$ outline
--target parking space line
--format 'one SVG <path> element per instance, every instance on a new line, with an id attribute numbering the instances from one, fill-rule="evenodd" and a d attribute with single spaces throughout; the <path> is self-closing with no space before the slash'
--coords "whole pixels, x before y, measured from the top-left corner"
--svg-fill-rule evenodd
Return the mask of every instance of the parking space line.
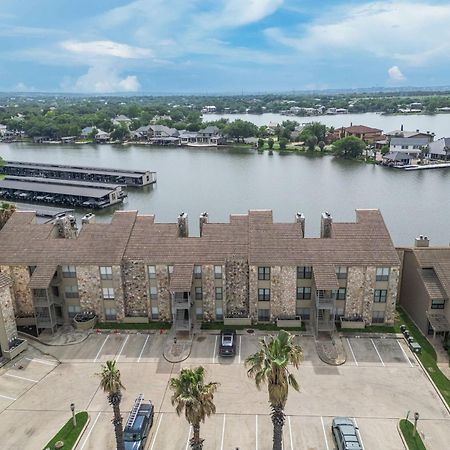
<path id="1" fill-rule="evenodd" d="M 109 335 L 107 335 L 98 352 L 94 360 L 94 362 L 97 362 L 97 360 L 105 344 L 109 337 Z"/>
<path id="2" fill-rule="evenodd" d="M 397 342 L 404 356 L 408 363 L 409 363 L 410 367 L 413 367 L 413 365 L 410 360 L 402 346 L 400 342 L 397 339 Z"/>
<path id="3" fill-rule="evenodd" d="M 127 335 L 127 336 L 121 347 L 116 359 L 117 363 L 118 362 L 124 348 L 130 335 Z"/>
<path id="4" fill-rule="evenodd" d="M 17 398 L 13 398 L 8 396 L 2 395 L 0 393 L 0 397 L 3 398 L 10 400 L 11 400 L 15 401 L 16 399 Z"/>
<path id="5" fill-rule="evenodd" d="M 291 427 L 291 423 L 290 416 L 288 416 L 288 426 L 289 430 L 290 442 L 291 450 L 294 450 L 293 441 L 292 431 Z"/>
<path id="6" fill-rule="evenodd" d="M 140 361 L 144 350 L 149 338 L 149 336 L 148 334 L 142 348 L 137 361 L 139 363 Z"/>
<path id="7" fill-rule="evenodd" d="M 330 450 L 329 447 L 327 438 L 326 433 L 325 427 L 322 415 L 321 417 L 321 421 L 323 433 L 325 441 L 326 446 L 326 450 Z"/>
<path id="8" fill-rule="evenodd" d="M 256 415 L 255 418 L 256 433 L 255 444 L 255 450 L 258 450 L 258 415 Z"/>
<path id="9" fill-rule="evenodd" d="M 10 373 L 5 373 L 4 375 L 15 378 L 20 379 L 27 381 L 33 382 L 34 383 L 38 383 L 38 380 L 36 380 L 28 378 L 15 375 L 9 374 Z"/>
<path id="10" fill-rule="evenodd" d="M 186 444 L 185 450 L 188 450 L 189 446 L 189 443 L 192 430 L 192 429 L 191 425 L 188 430 L 188 434 Z"/>
<path id="11" fill-rule="evenodd" d="M 218 335 L 216 335 L 215 338 L 214 350 L 213 352 L 212 363 L 214 363 L 215 362 L 216 352 L 218 337 Z"/>
<path id="12" fill-rule="evenodd" d="M 373 340 L 374 339 L 370 339 L 377 354 L 383 366 L 385 366 L 385 364 L 382 359 L 380 354 Z"/>
<path id="13" fill-rule="evenodd" d="M 84 440 L 83 444 L 80 449 L 81 450 L 83 450 L 89 438 L 91 433 L 95 426 L 100 416 L 101 412 L 99 412 L 96 417 L 93 423 L 91 428 L 86 436 L 85 440 Z"/>
<path id="14" fill-rule="evenodd" d="M 224 444 L 224 440 L 225 426 L 226 420 L 226 416 L 224 413 L 223 422 L 222 432 L 221 445 L 221 450 L 223 450 Z"/>
<path id="15" fill-rule="evenodd" d="M 163 416 L 164 413 L 161 413 L 157 428 L 156 429 L 155 433 L 153 437 L 153 441 L 150 450 L 153 450 L 156 440 L 156 438 L 158 434 L 162 420 Z"/>
<path id="16" fill-rule="evenodd" d="M 53 366 L 57 366 L 58 364 L 43 360 L 34 358 L 25 357 L 24 359 L 28 360 L 29 361 L 33 361 L 39 363 Z"/>
<path id="17" fill-rule="evenodd" d="M 351 352 L 353 358 L 356 366 L 358 366 L 358 363 L 355 356 L 354 352 L 350 343 L 349 338 L 347 338 L 347 342 Z"/>
<path id="18" fill-rule="evenodd" d="M 361 444 L 362 450 L 366 449 L 365 448 L 362 440 L 361 434 L 359 430 L 359 427 L 357 423 L 356 418 L 353 418 L 354 423 L 357 429 L 357 433 Z"/>
<path id="19" fill-rule="evenodd" d="M 239 339 L 239 346 L 238 361 L 239 365 L 241 362 L 241 349 L 242 341 L 242 337 L 240 334 Z"/>

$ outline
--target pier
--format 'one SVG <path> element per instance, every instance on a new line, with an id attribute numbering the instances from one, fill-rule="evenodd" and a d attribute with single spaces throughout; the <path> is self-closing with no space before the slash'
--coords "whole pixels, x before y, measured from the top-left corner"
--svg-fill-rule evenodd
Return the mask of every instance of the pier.
<path id="1" fill-rule="evenodd" d="M 97 168 L 85 166 L 75 166 L 27 162 L 9 161 L 5 161 L 4 167 L 0 167 L 0 173 L 7 175 L 56 179 L 67 180 L 85 181 L 103 183 L 107 183 L 132 187 L 140 187 L 156 183 L 156 172 L 148 171 L 141 171 L 117 169 Z"/>

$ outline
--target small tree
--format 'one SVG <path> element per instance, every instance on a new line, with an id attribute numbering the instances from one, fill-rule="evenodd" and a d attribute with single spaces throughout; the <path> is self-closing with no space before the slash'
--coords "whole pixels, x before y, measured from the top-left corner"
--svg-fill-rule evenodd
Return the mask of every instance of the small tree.
<path id="1" fill-rule="evenodd" d="M 314 151 L 316 146 L 318 142 L 318 138 L 314 135 L 312 135 L 307 138 L 306 143 L 307 146 L 309 151 Z"/>
<path id="2" fill-rule="evenodd" d="M 259 138 L 258 141 L 258 148 L 261 149 L 263 148 L 265 143 L 263 139 Z"/>
<path id="3" fill-rule="evenodd" d="M 268 146 L 271 151 L 273 148 L 274 143 L 274 139 L 273 138 L 269 138 L 268 141 Z"/>
<path id="4" fill-rule="evenodd" d="M 280 150 L 285 150 L 288 142 L 287 139 L 283 138 L 279 140 L 279 146 Z"/>
<path id="5" fill-rule="evenodd" d="M 366 148 L 366 144 L 360 139 L 354 136 L 350 136 L 337 140 L 333 145 L 334 154 L 338 157 L 349 159 L 354 159 L 360 157 L 363 153 L 364 149 Z"/>
<path id="6" fill-rule="evenodd" d="M 321 152 L 323 152 L 324 151 L 325 143 L 324 141 L 319 141 L 318 144 L 319 147 Z"/>

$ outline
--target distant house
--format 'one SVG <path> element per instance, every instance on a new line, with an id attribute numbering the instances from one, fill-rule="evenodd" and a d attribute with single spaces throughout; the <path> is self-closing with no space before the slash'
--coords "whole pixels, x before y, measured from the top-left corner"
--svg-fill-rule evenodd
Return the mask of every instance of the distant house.
<path id="1" fill-rule="evenodd" d="M 6 125 L 0 124 L 0 136 L 4 136 L 7 130 L 7 126 Z"/>
<path id="2" fill-rule="evenodd" d="M 348 137 L 350 136 L 354 136 L 361 139 L 367 143 L 372 143 L 379 140 L 383 138 L 382 130 L 362 125 L 352 125 L 349 127 L 342 127 L 340 130 L 340 138 Z"/>
<path id="3" fill-rule="evenodd" d="M 102 130 L 95 127 L 86 127 L 82 129 L 81 134 L 81 138 L 83 139 L 87 139 L 91 134 L 94 129 L 97 133 L 95 134 L 94 138 L 96 142 L 104 142 L 110 139 L 110 134 Z"/>
<path id="4" fill-rule="evenodd" d="M 404 131 L 403 128 L 399 130 L 397 130 L 391 131 L 385 134 L 389 142 L 392 138 L 396 137 L 405 138 L 411 139 L 409 138 L 425 138 L 429 141 L 427 142 L 432 142 L 434 139 L 434 133 L 430 133 L 429 131 L 425 132 L 420 132 L 419 130 L 413 131 Z"/>
<path id="5" fill-rule="evenodd" d="M 99 129 L 97 133 L 95 136 L 95 141 L 98 142 L 105 142 L 109 140 L 110 138 L 110 133 L 100 130 Z"/>
<path id="6" fill-rule="evenodd" d="M 112 119 L 113 126 L 114 125 L 119 125 L 123 124 L 127 126 L 127 128 L 132 121 L 131 119 L 124 115 L 117 115 L 116 117 Z"/>
<path id="7" fill-rule="evenodd" d="M 428 158 L 432 160 L 450 160 L 450 138 L 445 138 L 445 137 L 437 140 L 428 144 Z"/>
<path id="8" fill-rule="evenodd" d="M 204 106 L 201 111 L 203 113 L 215 113 L 217 109 L 216 106 L 212 105 L 207 105 L 209 106 Z"/>
<path id="9" fill-rule="evenodd" d="M 414 137 L 409 138 L 401 137 L 392 137 L 390 140 L 389 151 L 417 152 L 416 151 L 420 153 L 422 148 L 427 146 L 429 143 L 429 139 L 422 137 Z"/>
<path id="10" fill-rule="evenodd" d="M 219 128 L 214 126 L 209 126 L 204 129 L 202 129 L 197 132 L 192 132 L 184 130 L 180 132 L 179 137 L 180 145 L 195 146 L 216 146 L 220 144 L 224 143 L 224 137 L 222 136 Z"/>
<path id="11" fill-rule="evenodd" d="M 408 165 L 415 163 L 418 158 L 420 151 L 409 153 L 405 151 L 390 151 L 384 155 L 382 160 L 384 165 L 392 166 L 393 165 L 397 166 Z"/>
<path id="12" fill-rule="evenodd" d="M 172 119 L 170 115 L 156 115 L 152 118 L 151 123 L 151 124 L 155 124 L 160 121 L 171 121 Z"/>
<path id="13" fill-rule="evenodd" d="M 81 134 L 81 138 L 87 138 L 91 133 L 95 127 L 89 126 L 91 127 L 86 127 L 82 129 Z"/>
<path id="14" fill-rule="evenodd" d="M 149 125 L 147 132 L 147 139 L 154 144 L 163 145 L 175 145 L 179 144 L 179 132 L 177 129 L 168 127 L 164 125 Z"/>

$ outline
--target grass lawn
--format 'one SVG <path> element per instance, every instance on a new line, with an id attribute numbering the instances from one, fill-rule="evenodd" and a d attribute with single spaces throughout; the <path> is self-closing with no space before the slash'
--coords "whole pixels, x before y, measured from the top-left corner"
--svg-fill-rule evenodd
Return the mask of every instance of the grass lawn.
<path id="1" fill-rule="evenodd" d="M 80 434 L 88 419 L 88 413 L 84 411 L 76 414 L 77 425 L 74 428 L 73 425 L 72 418 L 70 418 L 57 434 L 54 437 L 44 448 L 44 450 L 48 448 L 52 450 L 55 448 L 55 443 L 59 441 L 63 441 L 64 443 L 63 450 L 69 450 L 73 449 L 73 447 Z"/>
<path id="2" fill-rule="evenodd" d="M 415 436 L 413 438 L 413 431 L 414 427 L 413 423 L 403 418 L 400 422 L 400 428 L 409 448 L 409 450 L 426 450 L 426 448 L 422 441 L 419 433 L 417 431 Z"/>
<path id="3" fill-rule="evenodd" d="M 172 324 L 168 322 L 160 322 L 138 323 L 127 323 L 105 322 L 95 324 L 95 329 L 129 330 L 158 329 L 171 329 Z"/>
<path id="4" fill-rule="evenodd" d="M 235 325 L 233 326 L 229 325 L 225 325 L 221 322 L 206 322 L 201 324 L 201 330 L 242 330 L 251 329 L 267 331 L 279 331 L 282 329 L 275 324 L 270 324 L 244 325 Z M 290 327 L 285 330 L 289 331 L 304 331 L 305 329 L 304 324 L 300 327 Z"/>

